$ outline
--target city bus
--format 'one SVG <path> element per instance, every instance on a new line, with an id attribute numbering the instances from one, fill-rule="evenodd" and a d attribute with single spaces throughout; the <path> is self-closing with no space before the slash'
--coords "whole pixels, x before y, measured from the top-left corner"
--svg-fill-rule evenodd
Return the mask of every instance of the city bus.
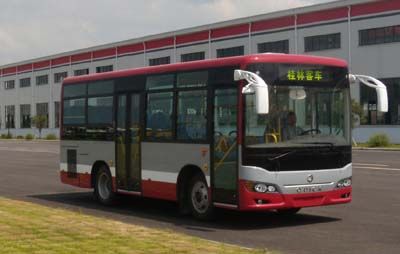
<path id="1" fill-rule="evenodd" d="M 216 207 L 244 211 L 275 211 L 282 214 L 293 214 L 306 207 L 349 203 L 352 199 L 351 108 L 350 86 L 356 79 L 376 89 L 379 110 L 387 112 L 387 96 L 385 86 L 373 77 L 350 75 L 345 60 L 314 56 L 267 53 L 156 66 L 124 70 L 66 78 L 62 83 L 60 143 L 60 176 L 62 183 L 85 188 L 93 188 L 96 199 L 103 204 L 112 205 L 119 193 L 177 202 L 180 211 L 200 219 L 207 219 L 211 217 Z"/>

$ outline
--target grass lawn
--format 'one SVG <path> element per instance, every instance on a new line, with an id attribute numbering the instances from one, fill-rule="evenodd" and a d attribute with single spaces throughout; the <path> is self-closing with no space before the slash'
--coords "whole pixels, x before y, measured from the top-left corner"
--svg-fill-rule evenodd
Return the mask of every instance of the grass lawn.
<path id="1" fill-rule="evenodd" d="M 357 146 L 353 146 L 353 147 L 368 148 L 396 148 L 396 149 L 400 148 L 400 144 L 389 144 L 388 146 L 382 147 L 372 147 L 368 145 L 370 144 L 366 143 L 357 143 Z"/>
<path id="2" fill-rule="evenodd" d="M 36 253 L 40 254 L 55 253 L 59 254 L 88 253 L 114 254 L 131 253 L 208 253 L 273 253 L 265 250 L 244 249 L 240 247 L 213 242 L 194 237 L 188 236 L 167 230 L 150 229 L 145 227 L 128 224 L 108 219 L 83 214 L 62 209 L 56 209 L 25 202 L 0 198 L 0 253 Z"/>

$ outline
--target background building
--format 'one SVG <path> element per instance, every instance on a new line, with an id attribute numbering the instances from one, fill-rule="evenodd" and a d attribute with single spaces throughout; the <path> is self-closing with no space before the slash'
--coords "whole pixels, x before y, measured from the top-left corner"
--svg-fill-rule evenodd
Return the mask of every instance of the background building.
<path id="1" fill-rule="evenodd" d="M 49 56 L 6 65 L 0 67 L 0 133 L 7 133 L 8 129 L 15 135 L 23 135 L 34 132 L 30 119 L 36 115 L 46 115 L 49 120 L 48 127 L 43 132 L 58 134 L 60 92 L 61 82 L 64 77 L 146 66 L 265 52 L 276 52 L 319 55 L 342 58 L 348 61 L 352 73 L 372 75 L 387 83 L 389 98 L 389 112 L 384 114 L 377 113 L 375 91 L 364 86 L 354 85 L 351 90 L 352 97 L 362 104 L 365 115 L 361 121 L 362 125 L 354 130 L 354 136 L 357 141 L 366 141 L 372 133 L 382 132 L 387 133 L 393 142 L 400 142 L 400 1 L 396 0 L 373 1 L 367 0 L 344 0 L 329 3 L 271 13 L 144 37 Z"/>

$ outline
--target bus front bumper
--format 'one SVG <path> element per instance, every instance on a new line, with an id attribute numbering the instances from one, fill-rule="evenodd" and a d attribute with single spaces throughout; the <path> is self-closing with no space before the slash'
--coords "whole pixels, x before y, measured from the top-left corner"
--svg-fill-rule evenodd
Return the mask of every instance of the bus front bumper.
<path id="1" fill-rule="evenodd" d="M 241 180 L 239 184 L 240 197 L 239 210 L 258 211 L 280 209 L 297 208 L 330 205 L 348 203 L 352 201 L 352 187 L 345 187 L 328 191 L 292 194 L 272 193 L 259 193 L 248 190 L 244 181 Z"/>

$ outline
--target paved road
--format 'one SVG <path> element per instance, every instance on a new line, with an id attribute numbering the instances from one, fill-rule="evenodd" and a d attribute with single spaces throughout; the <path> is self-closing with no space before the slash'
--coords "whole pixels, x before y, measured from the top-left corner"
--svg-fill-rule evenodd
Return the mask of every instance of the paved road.
<path id="1" fill-rule="evenodd" d="M 50 206 L 82 211 L 86 213 L 156 228 L 166 228 L 209 239 L 251 247 L 268 248 L 283 251 L 283 253 L 353 253 L 385 253 L 400 253 L 400 152 L 354 151 L 354 200 L 351 204 L 335 206 L 303 209 L 301 213 L 291 218 L 281 218 L 272 213 L 239 213 L 219 210 L 217 222 L 207 223 L 198 222 L 189 217 L 179 217 L 174 203 L 127 197 L 116 207 L 108 208 L 98 205 L 93 199 L 91 193 L 84 190 L 60 184 L 58 174 L 58 142 L 14 142 L 0 141 L 0 196 L 26 200 Z"/>

